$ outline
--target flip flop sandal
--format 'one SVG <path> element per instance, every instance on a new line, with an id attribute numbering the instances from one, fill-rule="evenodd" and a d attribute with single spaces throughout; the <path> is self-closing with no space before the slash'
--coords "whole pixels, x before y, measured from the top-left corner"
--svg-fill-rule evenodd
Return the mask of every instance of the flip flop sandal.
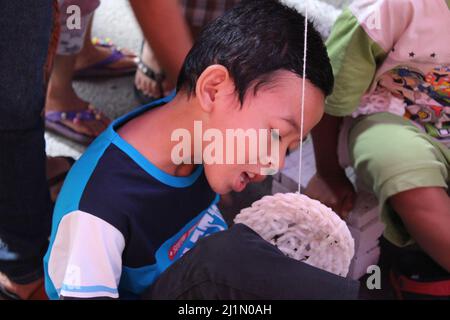
<path id="1" fill-rule="evenodd" d="M 124 51 L 114 45 L 110 39 L 108 38 L 105 39 L 93 38 L 92 43 L 96 46 L 100 47 L 111 48 L 112 52 L 108 57 L 96 63 L 84 68 L 74 72 L 74 79 L 81 79 L 101 77 L 107 77 L 122 76 L 131 74 L 136 71 L 136 65 L 129 67 L 117 68 L 113 68 L 109 66 L 120 60 L 126 57 L 133 56 L 133 55 L 124 53 Z"/>
<path id="2" fill-rule="evenodd" d="M 69 127 L 65 125 L 62 121 L 69 120 L 73 122 L 84 121 L 90 121 L 99 120 L 102 118 L 102 114 L 98 111 L 91 107 L 87 110 L 81 111 L 74 111 L 60 112 L 58 111 L 46 112 L 45 117 L 45 125 L 48 130 L 58 134 L 67 138 L 73 141 L 80 143 L 84 145 L 89 145 L 96 137 L 89 136 L 78 132 Z"/>
<path id="3" fill-rule="evenodd" d="M 153 80 L 157 83 L 157 87 L 160 93 L 160 96 L 150 96 L 145 93 L 140 89 L 138 89 L 134 84 L 134 91 L 136 99 L 142 104 L 147 104 L 156 100 L 163 98 L 164 94 L 163 85 L 163 81 L 165 80 L 166 76 L 164 72 L 159 73 L 154 71 L 151 67 L 144 63 L 141 57 L 137 57 L 137 69 L 141 71 L 145 76 Z M 144 44 L 144 43 L 143 41 L 141 48 L 141 56 Z"/>

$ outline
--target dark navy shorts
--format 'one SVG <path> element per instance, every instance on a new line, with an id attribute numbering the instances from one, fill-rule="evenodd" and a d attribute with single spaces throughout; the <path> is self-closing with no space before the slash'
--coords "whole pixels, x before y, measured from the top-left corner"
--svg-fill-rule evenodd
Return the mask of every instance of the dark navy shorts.
<path id="1" fill-rule="evenodd" d="M 272 299 L 358 299 L 359 282 L 332 274 L 286 256 L 277 248 L 263 239 L 251 229 L 242 224 L 236 224 L 228 230 L 217 233 L 199 241 L 196 246 L 170 267 L 163 273 L 144 296 L 145 299 L 161 299 L 165 300 L 182 299 Z"/>

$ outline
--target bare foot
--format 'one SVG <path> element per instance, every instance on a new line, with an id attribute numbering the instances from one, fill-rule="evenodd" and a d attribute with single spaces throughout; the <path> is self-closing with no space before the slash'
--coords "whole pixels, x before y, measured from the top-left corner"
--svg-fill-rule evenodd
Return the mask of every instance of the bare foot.
<path id="1" fill-rule="evenodd" d="M 167 80 L 163 80 L 162 85 L 163 92 L 161 92 L 158 83 L 154 80 L 146 76 L 143 72 L 138 69 L 136 72 L 135 80 L 135 84 L 136 88 L 142 91 L 146 95 L 150 97 L 159 98 L 168 95 L 173 90 L 175 86 Z M 147 42 L 146 42 L 143 48 L 141 59 L 142 59 L 142 62 L 152 69 L 156 73 L 161 73 L 162 70 L 151 49 Z"/>
<path id="2" fill-rule="evenodd" d="M 80 111 L 84 111 L 88 110 L 90 105 L 88 102 L 84 101 L 78 97 L 72 87 L 67 88 L 57 87 L 50 82 L 47 94 L 45 109 L 46 112 L 59 111 L 57 112 Z M 95 137 L 105 130 L 111 121 L 110 119 L 103 114 L 99 113 L 99 116 L 94 120 L 78 120 L 74 121 L 70 120 L 63 120 L 60 122 L 75 131 L 90 137 Z"/>

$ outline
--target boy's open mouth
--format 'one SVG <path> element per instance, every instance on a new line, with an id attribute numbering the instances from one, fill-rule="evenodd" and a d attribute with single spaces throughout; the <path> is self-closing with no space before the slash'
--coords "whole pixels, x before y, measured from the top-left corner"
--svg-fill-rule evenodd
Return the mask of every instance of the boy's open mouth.
<path id="1" fill-rule="evenodd" d="M 243 191 L 248 183 L 252 181 L 252 179 L 254 179 L 256 175 L 255 173 L 245 171 L 243 172 L 242 172 L 236 180 L 234 186 L 234 191 L 239 192 Z"/>

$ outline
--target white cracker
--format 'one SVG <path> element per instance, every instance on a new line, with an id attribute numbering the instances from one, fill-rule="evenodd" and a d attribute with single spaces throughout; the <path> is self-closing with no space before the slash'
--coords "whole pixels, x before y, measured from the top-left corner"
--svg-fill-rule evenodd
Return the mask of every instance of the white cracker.
<path id="1" fill-rule="evenodd" d="M 245 224 L 257 232 L 262 238 L 275 245 L 286 255 L 332 273 L 345 277 L 348 273 L 351 260 L 354 254 L 354 241 L 344 221 L 329 208 L 318 201 L 297 193 L 279 193 L 272 196 L 266 196 L 253 203 L 251 207 L 243 209 L 235 218 L 234 222 Z"/>

